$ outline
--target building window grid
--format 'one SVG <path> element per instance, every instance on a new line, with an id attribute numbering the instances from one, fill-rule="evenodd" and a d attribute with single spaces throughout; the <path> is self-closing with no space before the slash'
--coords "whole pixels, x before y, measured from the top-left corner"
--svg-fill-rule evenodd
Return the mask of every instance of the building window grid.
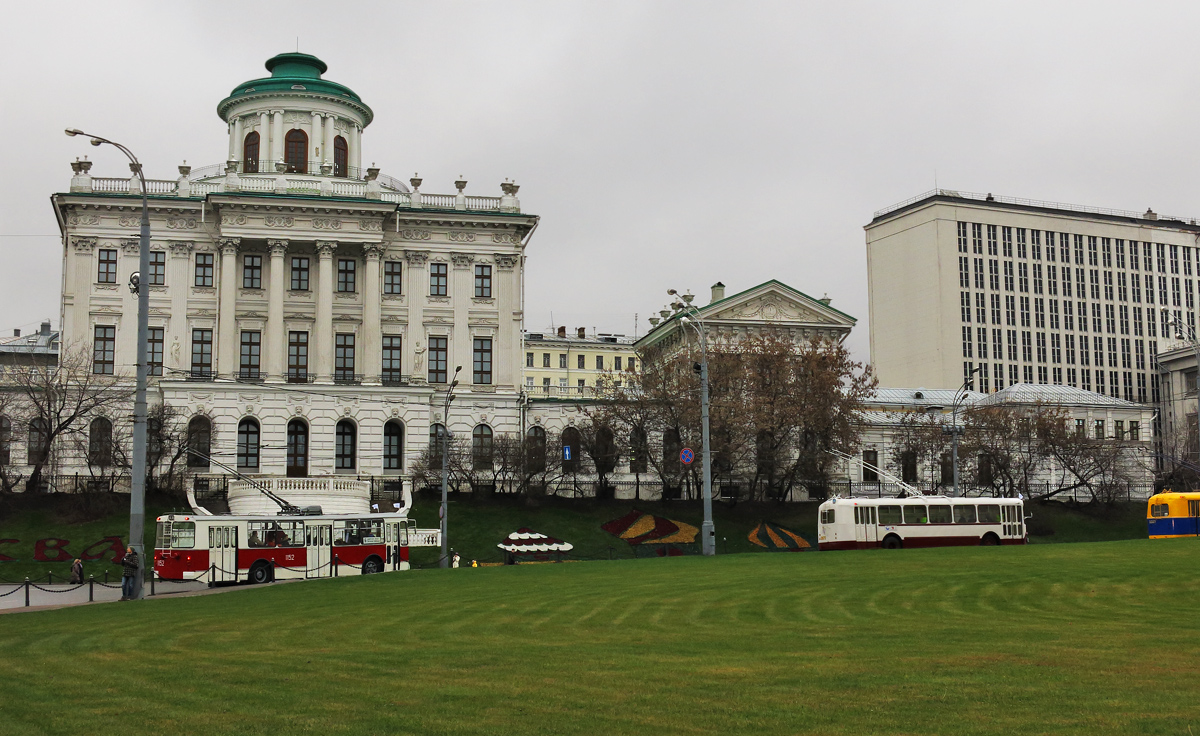
<path id="1" fill-rule="evenodd" d="M 387 382 L 398 382 L 403 380 L 402 365 L 402 337 L 394 335 L 384 335 L 382 345 L 382 366 L 381 380 Z M 526 356 L 531 357 L 532 353 Z"/>
<path id="2" fill-rule="evenodd" d="M 982 241 L 982 224 L 976 223 L 972 223 L 972 251 L 977 254 L 982 254 L 983 250 Z"/>
<path id="3" fill-rule="evenodd" d="M 1064 300 L 1063 303 L 1063 317 L 1064 329 L 1069 330 L 1074 330 L 1074 325 L 1073 302 Z"/>
<path id="4" fill-rule="evenodd" d="M 1001 228 L 1003 257 L 1007 258 L 1011 258 L 1013 254 L 1012 245 L 1012 228 L 1009 226 L 1005 226 Z"/>
<path id="5" fill-rule="evenodd" d="M 475 265 L 475 272 L 474 280 L 475 292 L 475 297 L 480 298 L 491 298 L 492 294 L 492 267 L 489 265 Z"/>
<path id="6" fill-rule="evenodd" d="M 427 380 L 431 383 L 447 383 L 448 337 L 429 337 L 428 342 L 428 373 Z"/>
<path id="7" fill-rule="evenodd" d="M 1029 293 L 1029 286 L 1028 265 L 1025 263 L 1018 263 L 1018 283 L 1019 291 L 1023 293 Z"/>
<path id="8" fill-rule="evenodd" d="M 148 349 L 148 369 L 149 375 L 158 376 L 163 376 L 163 359 L 165 328 L 161 327 L 150 327 L 148 333 L 147 347 Z"/>
<path id="9" fill-rule="evenodd" d="M 262 257 L 258 255 L 245 255 L 243 258 L 243 279 L 242 288 L 247 289 L 262 289 Z"/>
<path id="10" fill-rule="evenodd" d="M 354 293 L 356 290 L 356 270 L 357 262 L 353 259 L 338 259 L 338 266 L 336 291 L 340 293 Z"/>
<path id="11" fill-rule="evenodd" d="M 114 249 L 100 249 L 98 258 L 97 283 L 116 283 L 117 277 L 117 251 Z"/>
<path id="12" fill-rule="evenodd" d="M 1007 336 L 1008 353 L 1007 351 L 1008 360 L 1013 361 L 1018 360 L 1017 353 L 1018 349 L 1017 334 L 1017 330 L 1006 330 Z M 1015 375 L 1012 380 L 1016 382 Z"/>
<path id="13" fill-rule="evenodd" d="M 1005 305 L 1006 319 L 1005 324 L 1012 326 L 1016 326 L 1016 297 L 1009 295 L 1005 297 Z"/>
<path id="14" fill-rule="evenodd" d="M 1032 260 L 1041 260 L 1041 248 L 1040 231 L 1036 230 L 1030 230 L 1030 243 Z"/>
<path id="15" fill-rule="evenodd" d="M 402 284 L 402 263 L 399 261 L 384 261 L 384 284 L 383 293 L 390 295 L 399 295 L 403 293 Z"/>
<path id="16" fill-rule="evenodd" d="M 1026 237 L 1026 231 L 1023 227 L 1016 230 L 1017 250 L 1017 257 L 1022 259 L 1027 258 Z"/>
<path id="17" fill-rule="evenodd" d="M 968 223 L 962 222 L 957 222 L 958 250 L 961 253 L 968 253 Z"/>
<path id="18" fill-rule="evenodd" d="M 991 320 L 993 324 L 1001 324 L 1001 319 L 1000 294 L 990 294 L 991 316 Z"/>
<path id="19" fill-rule="evenodd" d="M 1060 327 L 1059 310 L 1059 303 L 1057 299 L 1049 299 L 1049 328 L 1057 331 Z"/>
<path id="20" fill-rule="evenodd" d="M 94 329 L 93 350 L 93 373 L 101 375 L 112 375 L 115 371 L 115 326 L 96 325 Z"/>
<path id="21" fill-rule="evenodd" d="M 290 281 L 290 290 L 295 291 L 308 291 L 310 288 L 310 261 L 309 257 L 303 256 L 295 256 L 291 258 Z"/>
<path id="22" fill-rule="evenodd" d="M 1034 304 L 1035 327 L 1039 329 L 1043 329 L 1046 327 L 1045 320 L 1045 300 L 1041 298 L 1036 298 L 1033 300 Z"/>
<path id="23" fill-rule="evenodd" d="M 352 381 L 355 377 L 355 335 L 351 333 L 337 333 L 335 337 L 335 359 L 334 376 L 335 380 Z"/>
<path id="24" fill-rule="evenodd" d="M 994 259 L 990 260 L 988 265 L 989 269 L 989 287 L 994 291 L 999 291 L 1000 287 L 1000 282 L 999 261 Z"/>
<path id="25" fill-rule="evenodd" d="M 193 376 L 202 377 L 210 376 L 212 372 L 212 329 L 192 329 L 192 347 L 191 370 Z"/>
<path id="26" fill-rule="evenodd" d="M 997 255 L 997 226 L 993 225 L 987 225 L 987 250 L 989 255 Z"/>
<path id="27" fill-rule="evenodd" d="M 1088 266 L 1099 266 L 1097 237 L 1093 236 L 1087 236 L 1088 248 Z"/>
<path id="28" fill-rule="evenodd" d="M 975 288 L 983 290 L 985 282 L 984 263 L 984 258 L 974 258 L 974 280 Z"/>
<path id="29" fill-rule="evenodd" d="M 163 251 L 151 251 L 149 255 L 149 279 L 148 283 L 153 286 L 161 286 L 165 285 L 166 253 Z"/>
<path id="30" fill-rule="evenodd" d="M 212 287 L 214 284 L 214 255 L 210 253 L 197 253 L 195 257 L 194 278 L 193 284 L 197 287 Z"/>
<path id="31" fill-rule="evenodd" d="M 1020 297 L 1020 326 L 1025 327 L 1030 327 L 1030 297 Z"/>
<path id="32" fill-rule="evenodd" d="M 978 322 L 985 325 L 987 322 L 985 294 L 981 293 L 976 293 L 976 317 Z"/>
<path id="33" fill-rule="evenodd" d="M 297 380 L 306 379 L 308 374 L 308 333 L 304 331 L 289 331 L 288 340 L 288 380 Z"/>
<path id="34" fill-rule="evenodd" d="M 258 379 L 261 363 L 261 332 L 257 331 L 242 330 L 240 336 L 239 378 L 248 379 Z"/>
<path id="35" fill-rule="evenodd" d="M 488 385 L 492 383 L 492 340 L 488 338 L 474 338 L 473 343 L 473 384 Z"/>
<path id="36" fill-rule="evenodd" d="M 430 265 L 430 296 L 448 296 L 448 265 L 444 263 L 434 263 Z"/>
<path id="37" fill-rule="evenodd" d="M 1101 239 L 1102 263 L 1104 268 L 1112 268 L 1112 246 L 1110 238 L 1105 237 Z"/>
<path id="38" fill-rule="evenodd" d="M 988 359 L 988 351 L 987 328 L 979 327 L 977 330 L 977 354 L 979 359 Z"/>

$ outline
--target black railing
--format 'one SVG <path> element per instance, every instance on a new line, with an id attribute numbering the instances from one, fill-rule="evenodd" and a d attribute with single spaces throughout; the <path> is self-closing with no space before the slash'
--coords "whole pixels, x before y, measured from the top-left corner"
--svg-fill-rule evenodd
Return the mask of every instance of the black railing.
<path id="1" fill-rule="evenodd" d="M 381 375 L 381 381 L 384 386 L 405 386 L 410 384 L 410 376 L 395 372 L 384 371 Z"/>
<path id="2" fill-rule="evenodd" d="M 190 381 L 210 381 L 215 380 L 216 375 L 211 369 L 197 368 L 191 368 L 186 375 L 186 379 Z"/>
<path id="3" fill-rule="evenodd" d="M 314 383 L 317 377 L 316 374 L 304 372 L 293 371 L 289 371 L 287 375 L 287 383 L 303 384 Z"/>
<path id="4" fill-rule="evenodd" d="M 342 385 L 357 385 L 362 383 L 363 376 L 359 374 L 335 373 L 333 380 L 335 384 Z"/>
<path id="5" fill-rule="evenodd" d="M 257 369 L 241 369 L 235 376 L 237 381 L 252 383 L 263 383 L 268 376 Z"/>

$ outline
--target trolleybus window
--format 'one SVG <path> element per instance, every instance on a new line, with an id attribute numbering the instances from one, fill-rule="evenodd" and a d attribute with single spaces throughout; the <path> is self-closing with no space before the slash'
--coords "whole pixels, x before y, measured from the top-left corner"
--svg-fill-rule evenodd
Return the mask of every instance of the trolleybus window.
<path id="1" fill-rule="evenodd" d="M 825 524 L 834 524 L 836 516 L 835 513 L 836 509 L 831 508 L 820 512 L 820 523 Z"/>
<path id="2" fill-rule="evenodd" d="M 954 523 L 959 524 L 972 524 L 976 523 L 976 509 L 974 505 L 956 505 L 953 506 L 954 516 Z"/>
<path id="3" fill-rule="evenodd" d="M 248 523 L 248 531 L 249 535 L 248 546 L 256 548 L 263 547 L 293 547 L 304 546 L 303 522 L 295 521 L 262 521 Z"/>
<path id="4" fill-rule="evenodd" d="M 952 518 L 951 513 L 951 507 L 948 505 L 931 505 L 929 508 L 929 523 L 935 523 L 946 524 L 951 523 Z"/>
<path id="5" fill-rule="evenodd" d="M 982 504 L 978 506 L 979 522 L 994 524 L 1000 522 L 1000 505 Z"/>
<path id="6" fill-rule="evenodd" d="M 922 524 L 927 523 L 927 514 L 925 505 L 905 505 L 903 508 L 904 522 L 908 524 Z"/>
<path id="7" fill-rule="evenodd" d="M 156 543 L 156 547 L 162 549 L 172 548 L 177 549 L 190 549 L 194 547 L 195 537 L 195 522 L 158 522 L 158 529 Z"/>
<path id="8" fill-rule="evenodd" d="M 333 544 L 337 546 L 342 546 L 368 544 L 383 544 L 382 529 L 382 522 L 377 520 L 363 519 L 334 521 Z"/>
<path id="9" fill-rule="evenodd" d="M 883 525 L 892 525 L 901 523 L 901 507 L 897 505 L 886 505 L 878 507 L 878 515 L 879 523 Z"/>

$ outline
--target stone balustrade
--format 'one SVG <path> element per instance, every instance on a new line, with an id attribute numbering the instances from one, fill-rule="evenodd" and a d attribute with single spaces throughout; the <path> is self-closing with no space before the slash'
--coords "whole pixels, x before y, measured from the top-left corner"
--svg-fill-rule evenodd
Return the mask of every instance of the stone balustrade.
<path id="1" fill-rule="evenodd" d="M 320 506 L 324 514 L 361 514 L 370 513 L 371 482 L 334 476 L 304 478 L 267 477 L 250 480 L 232 480 L 228 486 L 228 505 L 232 514 L 239 515 L 277 514 L 280 510 L 278 505 L 261 490 L 265 489 L 297 507 Z"/>

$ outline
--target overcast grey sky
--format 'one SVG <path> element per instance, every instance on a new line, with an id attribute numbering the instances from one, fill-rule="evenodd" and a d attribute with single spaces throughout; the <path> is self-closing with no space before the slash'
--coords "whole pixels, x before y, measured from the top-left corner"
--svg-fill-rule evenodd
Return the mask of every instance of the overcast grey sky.
<path id="1" fill-rule="evenodd" d="M 1197 216 L 1197 3 L 839 3 L 571 2 L 337 3 L 292 1 L 285 3 L 24 3 L 7 7 L 0 82 L 0 138 L 6 147 L 0 196 L 0 335 L 50 316 L 58 326 L 61 248 L 48 195 L 68 188 L 71 159 L 87 154 L 96 161 L 93 176 L 128 176 L 120 155 L 62 135 L 63 127 L 77 127 L 125 142 L 144 160 L 149 177 L 172 179 L 181 160 L 200 167 L 225 158 L 228 137 L 214 107 L 237 83 L 266 75 L 264 60 L 296 46 L 327 61 L 330 78 L 354 89 L 377 113 L 364 135 L 364 160 L 403 180 L 420 171 L 426 192 L 449 193 L 459 173 L 469 179 L 468 194 L 497 195 L 505 176 L 518 181 L 523 209 L 543 217 L 528 252 L 527 327 L 537 331 L 556 323 L 630 334 L 665 303 L 668 286 L 704 294 L 719 279 L 735 292 L 774 277 L 859 318 L 850 345 L 866 359 L 868 328 L 863 226 L 877 209 L 932 188 L 935 176 L 942 187 L 1162 213 Z"/>

